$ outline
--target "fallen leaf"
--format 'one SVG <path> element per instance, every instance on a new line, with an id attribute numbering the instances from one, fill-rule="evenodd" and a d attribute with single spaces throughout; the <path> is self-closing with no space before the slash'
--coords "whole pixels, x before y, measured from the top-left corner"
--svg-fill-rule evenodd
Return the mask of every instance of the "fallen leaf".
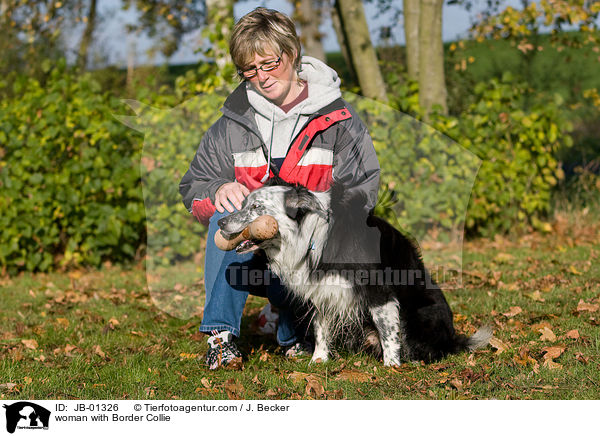
<path id="1" fill-rule="evenodd" d="M 513 357 L 513 361 L 521 365 L 526 366 L 531 363 L 531 364 L 536 365 L 537 361 L 529 355 L 530 351 L 526 348 L 522 347 L 519 351 L 519 355 Z"/>
<path id="2" fill-rule="evenodd" d="M 503 263 L 510 263 L 514 258 L 514 256 L 508 253 L 498 253 L 494 259 L 496 262 Z"/>
<path id="3" fill-rule="evenodd" d="M 106 357 L 106 355 L 103 351 L 99 345 L 96 345 L 93 350 L 94 350 L 94 353 L 101 357 L 103 359 L 107 358 Z"/>
<path id="4" fill-rule="evenodd" d="M 265 362 L 269 359 L 270 356 L 268 352 L 267 351 L 263 351 L 260 356 L 258 361 Z"/>
<path id="5" fill-rule="evenodd" d="M 580 335 L 577 329 L 573 329 L 573 330 L 568 331 L 565 336 L 566 338 L 573 339 L 579 339 L 580 337 Z"/>
<path id="6" fill-rule="evenodd" d="M 503 313 L 503 315 L 510 318 L 515 316 L 522 312 L 522 308 L 518 306 L 511 306 L 509 312 Z"/>
<path id="7" fill-rule="evenodd" d="M 319 398 L 323 396 L 325 391 L 322 385 L 317 377 L 313 375 L 309 375 L 306 379 L 307 383 L 305 390 L 306 394 L 314 398 Z"/>
<path id="8" fill-rule="evenodd" d="M 200 379 L 202 380 L 200 381 L 203 386 L 208 389 L 212 388 L 212 384 L 211 383 L 208 379 L 204 377 L 204 378 Z"/>
<path id="9" fill-rule="evenodd" d="M 26 340 L 28 339 L 23 339 L 21 342 L 26 346 L 24 347 L 34 350 L 38 348 L 38 344 L 36 340 L 34 339 Z"/>
<path id="10" fill-rule="evenodd" d="M 339 400 L 343 398 L 344 394 L 343 395 L 343 391 L 340 387 L 340 389 L 332 391 L 326 391 L 326 393 L 325 393 L 328 399 L 330 399 Z"/>
<path id="11" fill-rule="evenodd" d="M 577 311 L 579 312 L 586 311 L 590 312 L 594 312 L 598 311 L 600 307 L 598 304 L 586 303 L 581 299 L 580 300 L 577 307 Z"/>
<path id="12" fill-rule="evenodd" d="M 180 353 L 180 360 L 189 359 L 196 359 L 198 356 L 198 354 L 194 353 L 182 353 L 184 352 Z"/>
<path id="13" fill-rule="evenodd" d="M 582 352 L 576 352 L 575 355 L 576 360 L 584 364 L 588 364 L 589 362 L 589 357 L 585 356 L 584 355 Z"/>
<path id="14" fill-rule="evenodd" d="M 538 290 L 537 290 L 532 293 L 526 295 L 535 301 L 541 302 L 545 302 L 545 299 L 541 297 L 541 292 Z"/>
<path id="15" fill-rule="evenodd" d="M 575 275 L 582 275 L 582 272 L 578 271 L 575 266 L 571 265 L 570 266 L 568 269 L 569 271 L 570 272 Z"/>
<path id="16" fill-rule="evenodd" d="M 239 381 L 232 379 L 228 379 L 225 383 L 224 387 L 229 399 L 232 400 L 238 400 L 243 398 L 241 396 L 244 392 L 244 388 Z"/>
<path id="17" fill-rule="evenodd" d="M 567 346 L 560 345 L 556 345 L 558 346 L 545 347 L 541 350 L 547 353 L 544 355 L 544 359 L 553 359 L 557 358 L 565 351 L 566 347 Z"/>
<path id="18" fill-rule="evenodd" d="M 298 372 L 295 371 L 290 374 L 286 377 L 296 383 L 305 380 L 310 375 L 306 373 Z"/>
<path id="19" fill-rule="evenodd" d="M 18 385 L 14 383 L 6 383 L 4 384 L 0 384 L 0 391 L 4 390 L 9 391 L 11 391 Z"/>
<path id="20" fill-rule="evenodd" d="M 450 384 L 458 390 L 462 390 L 463 385 L 462 381 L 456 378 L 452 380 L 451 379 Z"/>
<path id="21" fill-rule="evenodd" d="M 510 346 L 504 343 L 496 337 L 492 337 L 489 342 L 489 343 L 492 347 L 497 349 L 497 350 L 495 354 L 500 354 L 510 348 Z"/>
<path id="22" fill-rule="evenodd" d="M 371 375 L 359 371 L 351 370 L 342 370 L 335 378 L 335 380 L 344 381 L 359 382 L 366 382 L 371 379 Z"/>
<path id="23" fill-rule="evenodd" d="M 64 318 L 57 318 L 56 320 L 57 324 L 58 324 L 65 328 L 65 329 L 68 328 L 68 327 L 70 323 L 68 319 Z"/>
<path id="24" fill-rule="evenodd" d="M 551 329 L 550 329 L 546 327 L 543 328 L 538 330 L 541 334 L 540 340 L 554 342 L 557 340 L 556 336 Z"/>
<path id="25" fill-rule="evenodd" d="M 71 352 L 75 350 L 78 347 L 68 344 L 67 344 L 64 351 L 67 356 L 72 357 L 72 356 Z"/>
<path id="26" fill-rule="evenodd" d="M 552 359 L 549 359 L 544 361 L 544 365 L 543 366 L 553 370 L 562 369 L 563 367 L 563 365 L 553 361 Z"/>
<path id="27" fill-rule="evenodd" d="M 26 376 L 25 378 L 24 376 L 24 380 L 25 384 L 31 384 L 33 381 L 34 380 L 30 377 Z"/>

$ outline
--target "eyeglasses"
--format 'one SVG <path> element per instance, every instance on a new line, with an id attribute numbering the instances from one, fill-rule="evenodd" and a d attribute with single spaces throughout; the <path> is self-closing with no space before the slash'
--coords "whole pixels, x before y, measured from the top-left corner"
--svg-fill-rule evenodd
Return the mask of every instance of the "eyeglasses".
<path id="1" fill-rule="evenodd" d="M 258 73 L 259 68 L 261 71 L 266 72 L 272 71 L 278 68 L 281 62 L 281 55 L 276 60 L 265 63 L 259 67 L 255 67 L 244 71 L 238 70 L 238 74 L 242 76 L 247 79 L 251 79 L 255 77 Z"/>

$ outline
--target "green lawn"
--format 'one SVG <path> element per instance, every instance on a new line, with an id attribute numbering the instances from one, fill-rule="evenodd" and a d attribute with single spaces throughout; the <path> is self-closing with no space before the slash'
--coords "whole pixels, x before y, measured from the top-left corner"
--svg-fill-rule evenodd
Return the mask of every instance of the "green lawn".
<path id="1" fill-rule="evenodd" d="M 290 361 L 281 356 L 273 338 L 257 335 L 251 326 L 265 300 L 250 297 L 240 344 L 246 357 L 243 371 L 208 371 L 203 364 L 207 345 L 197 330 L 202 304 L 202 274 L 194 264 L 183 264 L 160 272 L 175 282 L 188 283 L 178 289 L 187 295 L 197 315 L 189 319 L 177 319 L 158 309 L 147 289 L 145 272 L 141 267 L 125 268 L 107 266 L 102 270 L 30 275 L 0 279 L 0 399 L 304 399 L 309 397 L 340 399 L 600 399 L 600 310 L 600 234 L 598 225 L 583 225 L 558 217 L 551 233 L 472 241 L 465 244 L 464 287 L 446 292 L 459 332 L 472 333 L 482 324 L 491 323 L 495 331 L 494 345 L 472 354 L 464 353 L 431 365 L 405 364 L 397 369 L 388 369 L 370 356 L 341 353 L 339 357 L 325 364 L 310 365 L 308 357 Z"/>

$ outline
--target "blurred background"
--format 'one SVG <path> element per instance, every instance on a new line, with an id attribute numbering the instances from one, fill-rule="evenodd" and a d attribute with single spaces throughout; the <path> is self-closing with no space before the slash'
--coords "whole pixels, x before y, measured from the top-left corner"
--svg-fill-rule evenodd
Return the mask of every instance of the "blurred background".
<path id="1" fill-rule="evenodd" d="M 227 40 L 236 19 L 258 6 L 277 8 L 293 17 L 301 34 L 304 53 L 322 59 L 339 72 L 347 98 L 369 125 L 382 167 L 382 187 L 376 212 L 421 240 L 443 244 L 457 238 L 540 232 L 551 235 L 558 221 L 578 225 L 597 220 L 600 195 L 600 61 L 599 2 L 578 0 L 511 1 L 313 0 L 255 2 L 224 0 L 64 0 L 0 0 L 0 275 L 14 275 L 24 271 L 48 271 L 100 266 L 104 263 L 140 263 L 152 255 L 154 264 L 165 266 L 192 259 L 202 250 L 204 230 L 183 208 L 176 189 L 206 128 L 217 118 L 224 98 L 238 83 L 227 52 Z"/>

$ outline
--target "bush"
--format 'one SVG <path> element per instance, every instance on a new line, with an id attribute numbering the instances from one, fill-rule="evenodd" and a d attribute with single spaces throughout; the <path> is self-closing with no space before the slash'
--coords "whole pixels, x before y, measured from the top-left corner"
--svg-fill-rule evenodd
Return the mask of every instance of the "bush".
<path id="1" fill-rule="evenodd" d="M 148 254 L 148 259 L 151 265 L 168 264 L 175 260 L 191 257 L 201 250 L 202 238 L 206 229 L 189 213 L 185 209 L 177 187 L 187 169 L 205 132 L 221 114 L 219 110 L 225 99 L 219 92 L 205 95 L 198 95 L 171 109 L 158 109 L 132 102 L 138 115 L 122 120 L 132 127 L 141 130 L 144 134 L 144 144 L 141 159 L 142 183 L 146 215 Z"/>
<path id="2" fill-rule="evenodd" d="M 476 102 L 471 105 L 454 126 L 449 126 L 447 122 L 438 123 L 440 128 L 482 159 L 482 163 L 474 187 L 466 225 L 470 230 L 485 234 L 528 226 L 543 227 L 542 221 L 549 211 L 552 188 L 565 176 L 555 156 L 559 147 L 573 145 L 568 132 L 572 129 L 561 111 L 562 99 L 558 94 L 551 99 L 533 99 L 524 85 L 515 82 L 510 74 L 505 74 L 501 80 L 493 79 L 486 83 L 480 83 L 475 88 Z M 525 109 L 527 96 L 534 101 L 529 109 Z"/>
<path id="3" fill-rule="evenodd" d="M 3 194 L 0 198 L 0 265 L 5 272 L 13 273 L 19 270 L 46 271 L 55 267 L 73 265 L 99 265 L 105 258 L 116 262 L 132 259 L 145 240 L 144 213 L 138 166 L 141 138 L 111 115 L 122 107 L 116 99 L 109 97 L 89 75 L 70 73 L 62 60 L 50 71 L 43 87 L 34 79 L 19 75 L 13 86 L 14 98 L 0 101 L 0 184 Z"/>
<path id="4" fill-rule="evenodd" d="M 456 117 L 433 114 L 430 127 L 401 112 L 406 112 L 420 118 L 422 113 L 418 106 L 418 90 L 415 83 L 399 80 L 389 81 L 391 103 L 398 111 L 365 99 L 349 96 L 369 126 L 381 164 L 383 186 L 377 212 L 420 238 L 427 232 L 445 230 L 451 234 L 461 230 L 463 222 L 471 233 L 488 234 L 527 226 L 544 227 L 543 220 L 549 210 L 552 188 L 565 176 L 555 156 L 559 147 L 571 146 L 570 123 L 565 120 L 560 95 L 549 99 L 535 95 L 525 86 L 516 82 L 509 73 L 500 80 L 495 79 L 477 84 L 463 113 Z"/>

